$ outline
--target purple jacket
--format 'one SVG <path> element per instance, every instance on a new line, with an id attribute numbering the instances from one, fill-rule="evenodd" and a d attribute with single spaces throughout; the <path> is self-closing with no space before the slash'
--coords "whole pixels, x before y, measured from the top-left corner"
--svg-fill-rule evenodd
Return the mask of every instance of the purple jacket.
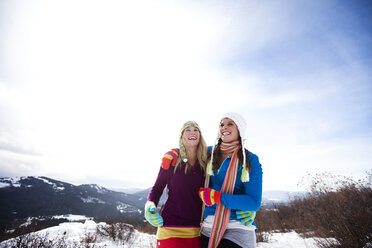
<path id="1" fill-rule="evenodd" d="M 167 186 L 168 192 L 168 197 L 160 213 L 163 218 L 163 226 L 168 227 L 200 227 L 202 206 L 202 202 L 198 194 L 199 188 L 203 187 L 205 178 L 203 170 L 201 170 L 198 161 L 185 175 L 185 163 L 182 161 L 176 172 L 174 174 L 174 166 L 170 166 L 170 168 L 166 170 L 161 167 L 157 179 L 148 196 L 147 200 L 152 201 L 157 205 L 165 187 Z"/>

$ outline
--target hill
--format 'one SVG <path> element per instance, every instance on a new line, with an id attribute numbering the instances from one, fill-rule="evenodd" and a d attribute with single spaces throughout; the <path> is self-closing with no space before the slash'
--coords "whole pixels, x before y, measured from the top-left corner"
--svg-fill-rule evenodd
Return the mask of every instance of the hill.
<path id="1" fill-rule="evenodd" d="M 145 198 L 130 194 L 120 192 L 116 192 L 94 184 L 86 184 L 75 186 L 75 185 L 45 177 L 22 177 L 16 178 L 2 177 L 0 180 L 0 198 L 1 202 L 0 209 L 0 226 L 4 226 L 16 220 L 32 217 L 48 216 L 70 214 L 90 216 L 95 218 L 114 219 L 122 219 L 143 220 L 143 215 L 142 210 L 146 200 Z"/>

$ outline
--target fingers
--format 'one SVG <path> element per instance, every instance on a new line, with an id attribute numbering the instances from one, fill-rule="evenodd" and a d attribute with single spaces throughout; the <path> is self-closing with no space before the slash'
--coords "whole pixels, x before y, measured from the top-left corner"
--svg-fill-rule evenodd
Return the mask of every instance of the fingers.
<path id="1" fill-rule="evenodd" d="M 162 226 L 163 224 L 163 218 L 158 214 L 150 214 L 148 218 L 146 218 L 150 224 L 154 226 L 155 227 Z"/>
<path id="2" fill-rule="evenodd" d="M 200 187 L 199 191 L 204 191 L 208 189 L 209 188 Z"/>

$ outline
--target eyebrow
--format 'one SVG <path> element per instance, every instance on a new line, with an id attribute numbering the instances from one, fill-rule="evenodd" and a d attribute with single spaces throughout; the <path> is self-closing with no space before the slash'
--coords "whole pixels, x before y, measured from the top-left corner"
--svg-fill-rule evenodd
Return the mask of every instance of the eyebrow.
<path id="1" fill-rule="evenodd" d="M 198 130 L 200 129 L 196 127 L 189 127 L 184 130 L 188 130 L 189 128 L 189 130 L 193 128 L 195 131 L 195 129 Z"/>

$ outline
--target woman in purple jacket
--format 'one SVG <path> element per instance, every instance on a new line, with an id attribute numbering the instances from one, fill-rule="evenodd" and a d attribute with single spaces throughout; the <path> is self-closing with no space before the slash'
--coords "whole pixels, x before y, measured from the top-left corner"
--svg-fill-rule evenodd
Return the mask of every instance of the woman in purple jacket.
<path id="1" fill-rule="evenodd" d="M 163 158 L 160 170 L 157 179 L 148 196 L 145 208 L 145 216 L 148 222 L 154 226 L 158 227 L 157 234 L 157 247 L 175 247 L 200 248 L 201 244 L 200 237 L 200 225 L 202 210 L 202 202 L 198 195 L 199 188 L 203 186 L 204 182 L 207 158 L 207 147 L 199 128 L 198 124 L 192 121 L 188 121 L 182 126 L 179 141 L 179 149 L 173 149 L 165 154 Z M 167 187 L 168 197 L 159 215 L 156 211 L 156 207 L 165 187 Z"/>

